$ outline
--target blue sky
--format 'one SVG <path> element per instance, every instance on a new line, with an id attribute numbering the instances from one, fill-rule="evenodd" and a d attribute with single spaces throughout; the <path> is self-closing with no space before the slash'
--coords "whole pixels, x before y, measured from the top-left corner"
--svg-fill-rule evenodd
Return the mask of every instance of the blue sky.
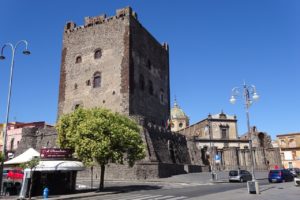
<path id="1" fill-rule="evenodd" d="M 203 119 L 210 113 L 215 114 L 222 111 L 231 115 L 236 114 L 238 119 L 239 134 L 246 132 L 246 115 L 241 97 L 234 106 L 229 103 L 232 87 L 242 87 L 243 82 L 255 85 L 261 98 L 250 109 L 250 124 L 257 126 L 258 130 L 269 133 L 274 139 L 277 134 L 296 132 L 300 132 L 300 13 L 300 1 L 296 0 L 176 0 L 169 1 L 155 0 L 87 0 L 83 1 L 69 0 L 60 1 L 36 0 L 19 1 L 15 0 L 2 0 L 0 10 L 0 45 L 9 42 L 15 43 L 22 38 L 28 40 L 33 55 L 26 57 L 21 52 L 22 48 L 18 49 L 16 54 L 11 107 L 10 121 L 20 121 L 24 122 L 45 121 L 54 125 L 57 115 L 58 88 L 63 29 L 65 22 L 71 20 L 82 26 L 84 17 L 89 16 L 95 16 L 105 13 L 109 16 L 115 15 L 115 10 L 130 5 L 138 14 L 139 21 L 147 28 L 158 41 L 170 43 L 170 58 L 171 100 L 173 105 L 175 94 L 179 104 L 190 118 L 192 124 Z M 0 121 L 4 123 L 8 83 L 10 59 L 10 51 L 5 49 L 6 60 L 0 62 Z"/>

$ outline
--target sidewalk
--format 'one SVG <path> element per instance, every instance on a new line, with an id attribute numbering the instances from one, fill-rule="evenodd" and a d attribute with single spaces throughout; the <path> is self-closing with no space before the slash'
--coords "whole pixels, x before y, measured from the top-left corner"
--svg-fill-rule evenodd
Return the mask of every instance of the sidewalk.
<path id="1" fill-rule="evenodd" d="M 286 182 L 288 183 L 276 184 L 266 185 L 260 186 L 260 194 L 249 194 L 247 190 L 247 188 L 243 188 L 235 190 L 229 190 L 231 191 L 217 193 L 203 196 L 204 197 L 199 197 L 191 198 L 191 200 L 205 200 L 209 199 L 222 200 L 272 200 L 294 200 L 299 199 L 300 195 L 300 187 L 296 187 L 293 182 Z"/>
<path id="2" fill-rule="evenodd" d="M 206 184 L 211 183 L 211 177 L 212 177 L 210 172 L 202 172 L 200 173 L 194 173 L 179 175 L 174 176 L 166 178 L 155 179 L 149 180 L 145 180 L 148 181 L 166 182 L 177 183 L 191 183 Z M 216 173 L 217 175 L 217 180 L 213 183 L 221 183 L 228 182 L 229 178 L 228 180 L 229 175 L 227 174 L 230 172 L 226 171 L 221 171 Z M 268 175 L 268 171 L 256 171 L 255 174 L 256 179 L 259 180 L 263 179 L 267 179 Z"/>

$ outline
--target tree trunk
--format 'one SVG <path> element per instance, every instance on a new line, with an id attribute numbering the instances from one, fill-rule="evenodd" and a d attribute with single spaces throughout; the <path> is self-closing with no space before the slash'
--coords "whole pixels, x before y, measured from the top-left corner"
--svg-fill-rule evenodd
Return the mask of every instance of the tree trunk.
<path id="1" fill-rule="evenodd" d="M 100 182 L 99 189 L 101 192 L 104 188 L 104 179 L 105 169 L 105 165 L 103 164 L 101 164 L 101 169 Z"/>
<path id="2" fill-rule="evenodd" d="M 91 166 L 91 189 L 93 189 L 93 166 Z"/>

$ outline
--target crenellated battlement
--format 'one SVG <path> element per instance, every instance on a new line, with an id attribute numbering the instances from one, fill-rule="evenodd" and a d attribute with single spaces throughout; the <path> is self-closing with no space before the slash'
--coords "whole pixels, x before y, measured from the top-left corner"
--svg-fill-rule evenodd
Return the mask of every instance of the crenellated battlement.
<path id="1" fill-rule="evenodd" d="M 84 25 L 82 26 L 77 26 L 76 23 L 75 23 L 71 21 L 67 22 L 64 28 L 65 33 L 70 33 L 79 29 L 81 29 L 93 26 L 100 24 L 106 23 L 112 20 L 118 19 L 122 18 L 121 19 L 126 16 L 131 16 L 137 19 L 137 15 L 136 12 L 132 11 L 132 8 L 130 7 L 124 7 L 126 8 L 118 9 L 116 11 L 116 15 L 111 17 L 107 17 L 106 14 L 100 15 L 101 16 L 89 17 L 85 17 L 84 20 Z"/>

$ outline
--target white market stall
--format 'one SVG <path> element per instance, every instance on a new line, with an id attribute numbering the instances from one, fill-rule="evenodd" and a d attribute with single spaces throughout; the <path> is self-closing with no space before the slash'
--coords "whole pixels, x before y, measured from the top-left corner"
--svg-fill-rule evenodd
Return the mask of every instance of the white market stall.
<path id="1" fill-rule="evenodd" d="M 21 199 L 26 197 L 28 194 L 31 173 L 33 172 L 33 183 L 32 196 L 41 195 L 45 186 L 49 189 L 49 195 L 56 194 L 64 194 L 73 192 L 75 190 L 77 170 L 78 171 L 84 170 L 84 166 L 82 162 L 75 160 L 70 159 L 68 155 L 66 160 L 59 156 L 62 151 L 61 149 L 55 149 L 53 148 L 48 150 L 45 155 L 45 149 L 41 150 L 41 160 L 37 166 L 31 170 L 32 169 L 24 169 L 24 176 L 21 191 L 19 196 Z"/>
<path id="2" fill-rule="evenodd" d="M 29 148 L 29 149 L 25 151 L 25 152 L 14 158 L 5 162 L 4 161 L 4 166 L 9 166 L 18 165 L 24 163 L 25 163 L 31 160 L 35 157 L 40 157 L 40 153 L 33 149 L 34 148 Z"/>

